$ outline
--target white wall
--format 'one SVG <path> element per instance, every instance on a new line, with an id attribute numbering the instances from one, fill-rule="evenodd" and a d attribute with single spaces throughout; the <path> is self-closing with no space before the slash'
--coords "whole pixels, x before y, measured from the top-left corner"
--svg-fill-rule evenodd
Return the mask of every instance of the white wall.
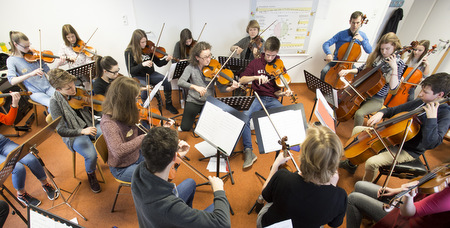
<path id="1" fill-rule="evenodd" d="M 42 48 L 57 53 L 62 42 L 61 31 L 62 25 L 68 23 L 73 25 L 85 42 L 95 29 L 100 28 L 88 44 L 98 50 L 99 55 L 110 55 L 118 61 L 123 74 L 127 74 L 123 56 L 123 52 L 129 42 L 132 32 L 137 28 L 143 29 L 147 32 L 152 32 L 148 36 L 155 43 L 160 32 L 162 24 L 166 22 L 160 43 L 171 55 L 175 43 L 179 38 L 179 32 L 184 28 L 190 28 L 196 40 L 204 24 L 208 23 L 200 39 L 209 42 L 213 46 L 212 53 L 216 56 L 226 56 L 230 54 L 229 47 L 246 35 L 245 28 L 250 17 L 250 0 L 172 0 L 168 1 L 146 0 L 99 0 L 93 1 L 81 0 L 76 3 L 72 1 L 42 0 L 38 1 L 15 0 L 2 2 L 2 12 L 3 19 L 0 26 L 0 42 L 9 42 L 9 30 L 15 30 L 22 31 L 29 37 L 33 47 L 39 48 L 38 28 L 42 30 Z M 388 11 L 389 0 L 319 0 L 318 7 L 307 55 L 281 56 L 287 68 L 310 56 L 314 58 L 288 72 L 294 82 L 304 82 L 303 70 L 305 69 L 318 76 L 325 63 L 323 59 L 325 56 L 321 47 L 324 42 L 340 30 L 347 29 L 350 14 L 354 11 L 359 10 L 368 15 L 369 23 L 361 28 L 368 36 L 371 43 L 375 44 L 375 38 Z M 441 0 L 443 5 L 440 14 L 447 12 L 448 19 L 448 1 Z M 443 20 L 439 23 L 427 25 L 432 29 L 439 31 L 445 30 L 435 28 L 441 24 Z M 157 70 L 163 73 L 167 71 L 168 65 Z M 127 24 L 123 24 L 123 15 L 129 20 Z M 73 10 L 71 6 L 76 4 L 78 11 Z M 368 55 L 363 55 L 359 60 L 364 60 Z M 404 20 L 409 18 L 405 15 Z M 407 6 L 411 5 L 409 0 Z"/>

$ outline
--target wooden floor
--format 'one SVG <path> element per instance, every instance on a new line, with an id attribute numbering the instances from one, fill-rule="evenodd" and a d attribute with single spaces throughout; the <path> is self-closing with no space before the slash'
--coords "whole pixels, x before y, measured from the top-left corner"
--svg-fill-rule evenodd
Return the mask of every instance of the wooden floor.
<path id="1" fill-rule="evenodd" d="M 100 164 L 106 179 L 106 183 L 101 184 L 102 192 L 95 194 L 90 190 L 85 171 L 83 157 L 77 154 L 76 178 L 73 177 L 71 158 L 71 152 L 67 149 L 60 136 L 56 133 L 38 147 L 41 156 L 46 166 L 55 176 L 55 181 L 60 188 L 71 191 L 81 181 L 80 190 L 75 194 L 70 202 L 72 206 L 88 219 L 85 221 L 67 206 L 62 205 L 49 211 L 68 220 L 76 218 L 81 226 L 88 227 L 139 227 L 132 198 L 130 194 L 130 188 L 122 188 L 123 195 L 119 196 L 114 214 L 110 212 L 117 189 L 119 184 L 114 180 L 107 165 L 99 158 Z M 230 159 L 232 169 L 234 173 L 235 185 L 231 184 L 229 179 L 225 184 L 225 190 L 235 214 L 231 217 L 232 227 L 256 227 L 256 213 L 247 214 L 260 193 L 263 181 L 255 175 L 255 170 L 264 176 L 268 175 L 270 167 L 274 159 L 274 154 L 258 154 L 258 159 L 251 169 L 242 170 L 244 156 L 240 153 Z M 191 144 L 191 150 L 187 155 L 191 160 L 191 164 L 206 175 L 215 175 L 206 171 L 207 161 L 197 161 L 203 156 L 195 149 L 194 144 L 201 142 L 202 138 L 194 138 L 191 132 L 181 132 L 179 137 Z M 27 169 L 26 191 L 43 202 L 39 207 L 46 210 L 52 207 L 52 201 L 48 200 L 38 181 L 31 172 Z M 450 159 L 450 144 L 447 140 L 438 147 L 426 153 L 430 166 L 434 167 L 442 162 Z M 296 93 L 305 110 L 308 119 L 313 106 L 314 92 L 309 91 L 305 84 L 293 84 L 291 87 Z M 359 167 L 354 175 L 349 174 L 345 170 L 339 169 L 340 179 L 338 185 L 350 193 L 356 181 L 361 180 L 364 172 L 363 167 Z M 213 196 L 210 186 L 197 187 L 193 208 L 203 209 L 212 203 Z M 39 127 L 34 124 L 31 132 L 22 133 L 21 137 L 11 139 L 19 144 L 41 129 L 45 124 L 42 106 L 38 112 Z M 182 165 L 178 170 L 174 183 L 179 183 L 186 178 L 193 178 L 198 184 L 204 181 L 189 169 Z M 339 124 L 336 132 L 344 143 L 350 136 L 353 125 L 353 120 Z M 5 227 L 26 227 L 25 223 L 16 215 L 9 214 Z M 397 186 L 407 181 L 396 178 L 392 178 L 388 186 Z M 0 134 L 13 134 L 11 127 L 5 126 L 0 126 Z M 173 98 L 175 106 L 182 112 L 178 99 L 178 93 L 174 91 Z M 13 190 L 10 177 L 5 183 L 6 188 Z M 242 143 L 238 143 L 236 150 L 242 150 Z M 164 110 L 163 114 L 168 117 L 174 116 Z M 289 99 L 284 99 L 284 105 L 290 104 Z M 62 202 L 61 197 L 56 200 L 55 205 Z M 23 124 L 27 118 L 32 112 L 30 112 L 19 125 Z M 294 155 L 298 161 L 299 152 L 294 152 Z M 21 208 L 21 212 L 26 216 L 26 210 Z M 176 120 L 181 123 L 181 117 Z M 256 142 L 253 148 L 257 148 Z M 318 121 L 313 117 L 313 121 Z M 345 222 L 341 227 L 345 227 Z"/>

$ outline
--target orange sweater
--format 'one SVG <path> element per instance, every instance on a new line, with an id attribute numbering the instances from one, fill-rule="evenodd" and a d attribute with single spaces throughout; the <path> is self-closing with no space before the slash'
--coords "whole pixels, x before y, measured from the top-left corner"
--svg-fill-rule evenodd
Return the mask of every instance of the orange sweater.
<path id="1" fill-rule="evenodd" d="M 17 115 L 18 109 L 18 107 L 14 108 L 13 109 L 12 105 L 9 111 L 6 115 L 2 113 L 0 113 L 0 122 L 5 124 L 8 125 L 13 125 Z"/>

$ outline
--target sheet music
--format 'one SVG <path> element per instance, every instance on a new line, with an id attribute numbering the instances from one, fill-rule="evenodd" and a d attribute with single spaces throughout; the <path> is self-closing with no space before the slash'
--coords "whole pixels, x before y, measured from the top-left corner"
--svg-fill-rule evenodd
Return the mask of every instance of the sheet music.
<path id="1" fill-rule="evenodd" d="M 217 165 L 216 160 L 217 162 L 217 157 L 211 157 L 207 166 L 207 170 L 210 172 L 216 172 L 217 170 Z M 225 160 L 224 158 L 220 158 L 219 168 L 221 173 L 227 173 L 228 171 Z"/>
<path id="2" fill-rule="evenodd" d="M 293 220 L 290 219 L 286 220 L 278 222 L 266 227 L 267 228 L 291 228 L 293 227 L 292 222 L 292 221 Z"/>
<path id="3" fill-rule="evenodd" d="M 305 128 L 301 110 L 288 110 L 286 111 L 270 114 L 270 116 L 276 128 L 280 132 L 281 137 L 286 136 L 288 137 L 287 144 L 291 145 L 295 145 L 300 144 L 304 141 L 306 133 L 305 132 Z M 261 134 L 262 139 L 264 147 L 264 152 L 266 153 L 274 151 L 281 150 L 282 146 L 278 142 L 280 139 L 275 130 L 272 124 L 267 116 L 258 118 Z"/>
<path id="4" fill-rule="evenodd" d="M 219 107 L 209 102 L 205 102 L 201 116 L 198 122 L 195 131 L 196 135 L 197 134 L 214 146 L 222 148 L 229 156 L 233 150 L 236 143 L 243 127 L 245 123 L 243 121 L 229 113 L 224 111 Z"/>
<path id="5" fill-rule="evenodd" d="M 173 78 L 173 77 L 177 63 L 172 63 L 169 70 L 166 75 L 167 75 L 169 83 Z"/>
<path id="6" fill-rule="evenodd" d="M 148 108 L 151 101 L 154 97 L 157 92 L 160 88 L 162 84 L 165 80 L 167 78 L 168 74 L 166 74 L 164 78 L 160 82 L 155 85 L 144 103 L 143 107 L 146 108 Z"/>
<path id="7" fill-rule="evenodd" d="M 60 223 L 52 219 L 32 210 L 30 210 L 30 214 L 29 225 L 30 228 L 63 228 L 72 227 L 65 224 L 61 223 Z"/>
<path id="8" fill-rule="evenodd" d="M 195 144 L 194 148 L 195 147 L 204 157 L 209 157 L 217 154 L 217 149 L 209 143 L 206 141 L 202 141 L 202 142 Z"/>

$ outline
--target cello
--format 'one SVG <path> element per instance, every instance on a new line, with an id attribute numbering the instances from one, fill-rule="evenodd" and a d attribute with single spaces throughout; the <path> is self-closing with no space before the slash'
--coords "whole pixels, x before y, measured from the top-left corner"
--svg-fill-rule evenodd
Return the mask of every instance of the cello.
<path id="1" fill-rule="evenodd" d="M 344 43 L 338 50 L 338 60 L 343 62 L 338 62 L 335 66 L 331 67 L 327 73 L 324 80 L 334 88 L 337 89 L 342 89 L 345 87 L 345 83 L 342 82 L 338 73 L 342 70 L 349 69 L 353 69 L 353 62 L 357 62 L 361 55 L 361 48 L 359 44 L 355 42 L 356 40 L 356 36 L 363 24 L 367 24 L 368 20 L 366 20 L 366 15 L 362 15 L 362 19 L 361 26 L 356 30 L 351 42 Z M 353 74 L 347 74 L 345 77 L 348 82 L 352 82 L 353 78 Z"/>
<path id="2" fill-rule="evenodd" d="M 396 145 L 402 142 L 404 132 L 408 123 L 412 118 L 412 123 L 410 129 L 407 133 L 406 142 L 416 136 L 420 129 L 420 122 L 416 115 L 425 112 L 425 109 L 422 107 L 406 113 L 400 113 L 396 115 L 388 120 L 381 123 L 377 124 L 375 128 L 371 128 L 367 131 L 364 131 L 350 138 L 346 143 L 344 147 L 344 154 L 352 164 L 358 165 L 366 161 L 370 157 L 375 155 L 387 146 Z M 450 98 L 446 98 L 439 101 L 440 104 L 445 103 L 450 101 Z"/>
<path id="3" fill-rule="evenodd" d="M 388 94 L 385 100 L 384 105 L 388 107 L 392 107 L 397 106 L 401 104 L 406 103 L 410 94 L 409 93 L 410 89 L 416 86 L 422 79 L 422 73 L 421 71 L 416 69 L 421 65 L 421 64 L 425 58 L 426 58 L 430 55 L 436 52 L 436 49 L 437 45 L 434 45 L 428 52 L 417 64 L 414 68 L 410 67 L 408 67 L 405 71 L 401 84 L 397 93 L 398 94 L 392 95 L 393 94 Z"/>
<path id="4" fill-rule="evenodd" d="M 375 95 L 382 89 L 386 82 L 384 77 L 380 69 L 384 66 L 388 64 L 385 60 L 384 62 L 375 67 L 367 67 L 355 76 L 355 80 L 348 86 L 338 92 L 338 96 L 339 100 L 338 107 L 336 111 L 337 120 L 341 122 L 347 121 L 352 118 L 361 105 L 366 99 Z M 405 52 L 413 49 L 417 45 L 417 41 L 413 41 L 410 46 L 403 47 L 402 49 L 397 50 L 394 54 L 398 56 L 402 55 Z"/>

